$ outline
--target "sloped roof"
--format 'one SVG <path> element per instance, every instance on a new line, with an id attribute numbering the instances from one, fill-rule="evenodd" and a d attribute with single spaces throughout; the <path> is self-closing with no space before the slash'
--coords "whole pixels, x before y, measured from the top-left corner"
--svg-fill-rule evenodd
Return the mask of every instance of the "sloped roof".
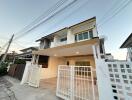
<path id="1" fill-rule="evenodd" d="M 132 32 L 129 36 L 121 46 L 120 48 L 127 48 L 132 47 Z"/>
<path id="2" fill-rule="evenodd" d="M 26 48 L 19 51 L 23 51 L 22 52 L 30 49 L 34 50 L 38 50 L 38 47 L 30 47 Z"/>
<path id="3" fill-rule="evenodd" d="M 92 18 L 86 20 L 78 23 L 70 26 L 68 27 L 63 28 L 57 31 L 45 36 L 40 38 L 41 39 L 36 40 L 36 42 L 40 41 L 48 37 L 53 37 L 55 33 L 56 33 L 65 29 L 67 29 L 75 26 L 86 22 L 91 20 L 96 19 L 96 17 L 92 17 Z"/>

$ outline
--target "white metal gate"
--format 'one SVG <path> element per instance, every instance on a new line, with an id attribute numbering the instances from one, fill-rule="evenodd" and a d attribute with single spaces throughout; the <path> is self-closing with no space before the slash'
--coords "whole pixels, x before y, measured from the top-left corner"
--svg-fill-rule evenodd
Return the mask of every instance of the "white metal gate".
<path id="1" fill-rule="evenodd" d="M 66 100 L 98 100 L 98 94 L 96 82 L 96 74 L 94 69 L 90 66 L 74 66 L 60 65 L 58 68 L 57 86 L 56 94 L 57 96 L 62 98 Z"/>

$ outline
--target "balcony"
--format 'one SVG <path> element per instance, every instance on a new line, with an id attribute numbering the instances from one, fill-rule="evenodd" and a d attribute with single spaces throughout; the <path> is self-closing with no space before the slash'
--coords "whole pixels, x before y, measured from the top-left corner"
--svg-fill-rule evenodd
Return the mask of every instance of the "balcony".
<path id="1" fill-rule="evenodd" d="M 67 43 L 67 41 L 62 41 L 64 42 L 51 42 L 51 44 L 50 48 L 60 46 L 68 44 Z"/>

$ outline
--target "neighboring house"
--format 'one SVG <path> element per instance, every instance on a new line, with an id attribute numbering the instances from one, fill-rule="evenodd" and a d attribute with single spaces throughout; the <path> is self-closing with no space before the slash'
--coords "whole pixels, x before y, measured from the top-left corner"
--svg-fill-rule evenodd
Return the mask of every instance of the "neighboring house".
<path id="1" fill-rule="evenodd" d="M 14 51 L 11 53 L 7 53 L 6 59 L 5 60 L 9 62 L 13 62 L 13 61 L 15 57 L 15 55 L 16 55 L 18 54 Z M 1 60 L 3 58 L 4 54 L 1 54 L 0 59 Z"/>
<path id="2" fill-rule="evenodd" d="M 129 61 L 132 61 L 132 32 L 129 36 L 124 42 L 121 46 L 120 48 L 127 48 L 127 58 L 125 58 Z"/>
<path id="3" fill-rule="evenodd" d="M 35 51 L 39 49 L 36 47 L 28 47 L 30 48 L 26 48 L 19 51 L 23 52 L 20 54 L 15 55 L 15 58 L 18 59 L 22 59 L 27 61 L 31 61 L 32 57 L 32 51 Z"/>
<path id="4" fill-rule="evenodd" d="M 43 79 L 55 77 L 57 76 L 57 70 L 59 65 L 65 65 L 84 66 L 92 66 L 95 70 L 95 61 L 93 53 L 93 46 L 98 46 L 95 48 L 99 48 L 99 51 L 96 52 L 100 53 L 103 58 L 105 53 L 104 44 L 104 39 L 100 39 L 98 36 L 98 34 L 96 24 L 96 17 L 93 17 L 93 18 L 86 20 L 77 24 L 73 25 L 69 27 L 64 28 L 55 32 L 43 37 L 42 38 L 37 40 L 37 42 L 40 42 L 40 46 L 38 51 L 33 51 L 34 58 L 32 59 L 35 59 L 35 55 L 37 55 L 41 56 L 41 60 L 42 61 L 38 60 L 38 64 L 42 63 L 44 60 L 44 62 L 46 66 L 44 67 L 43 67 L 41 75 L 41 79 Z M 95 77 L 96 79 L 96 76 Z"/>

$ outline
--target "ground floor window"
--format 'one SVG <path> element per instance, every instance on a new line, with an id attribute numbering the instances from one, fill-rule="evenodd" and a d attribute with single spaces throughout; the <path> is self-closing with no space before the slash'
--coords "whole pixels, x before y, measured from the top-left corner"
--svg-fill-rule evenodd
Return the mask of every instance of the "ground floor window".
<path id="1" fill-rule="evenodd" d="M 43 66 L 41 67 L 43 68 L 48 68 L 48 62 L 49 56 L 43 56 L 39 55 L 39 59 L 38 64 Z"/>
<path id="2" fill-rule="evenodd" d="M 76 61 L 75 64 L 77 66 L 90 66 L 90 62 L 88 61 Z"/>

